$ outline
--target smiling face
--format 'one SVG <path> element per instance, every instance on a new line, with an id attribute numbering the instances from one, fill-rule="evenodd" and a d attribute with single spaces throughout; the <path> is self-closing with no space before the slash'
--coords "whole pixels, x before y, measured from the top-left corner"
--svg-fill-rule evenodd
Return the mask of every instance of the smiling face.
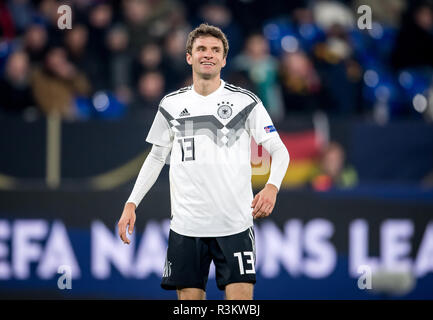
<path id="1" fill-rule="evenodd" d="M 226 64 L 226 59 L 224 56 L 224 50 L 222 41 L 216 37 L 210 36 L 200 36 L 194 40 L 191 52 L 186 54 L 187 63 L 192 66 L 193 76 L 203 79 L 211 79 L 219 75 L 222 69 Z"/>

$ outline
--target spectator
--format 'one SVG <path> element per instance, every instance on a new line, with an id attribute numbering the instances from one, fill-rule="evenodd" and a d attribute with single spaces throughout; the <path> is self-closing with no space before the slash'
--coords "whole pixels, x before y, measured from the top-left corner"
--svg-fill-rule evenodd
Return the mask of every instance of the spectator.
<path id="1" fill-rule="evenodd" d="M 328 30 L 336 25 L 340 26 L 346 30 L 353 28 L 355 21 L 354 16 L 352 12 L 349 7 L 342 3 L 338 1 L 332 0 L 318 0 L 313 3 L 312 8 L 314 19 L 317 25 L 323 30 Z"/>
<path id="2" fill-rule="evenodd" d="M 327 108 L 326 98 L 323 93 L 321 81 L 317 72 L 312 62 L 305 53 L 299 51 L 297 52 L 283 54 L 282 59 L 280 73 L 283 90 L 284 103 L 288 112 L 307 112 L 311 113 L 319 109 Z"/>
<path id="3" fill-rule="evenodd" d="M 95 0 L 73 0 L 71 3 L 72 7 L 73 17 L 72 17 L 74 21 L 73 24 L 79 23 L 83 23 L 88 20 L 89 11 L 90 12 L 94 5 Z M 116 12 L 115 8 L 113 7 L 115 3 L 116 2 L 109 1 L 114 13 Z"/>
<path id="4" fill-rule="evenodd" d="M 341 188 L 347 188 L 355 186 L 358 181 L 358 177 L 354 168 L 345 164 L 346 158 L 345 152 L 342 146 L 336 142 L 332 142 L 322 151 L 318 169 L 312 180 L 312 186 L 315 191 L 326 191 L 334 187 Z"/>
<path id="5" fill-rule="evenodd" d="M 122 26 L 118 25 L 110 30 L 107 37 L 107 46 L 109 50 L 108 59 L 109 83 L 109 89 L 114 92 L 117 98 L 124 104 L 129 104 L 132 98 L 131 81 L 131 58 L 128 51 L 129 37 L 126 31 Z"/>
<path id="6" fill-rule="evenodd" d="M 206 22 L 212 25 L 219 27 L 226 35 L 229 40 L 230 38 L 230 48 L 229 55 L 233 56 L 233 57 L 238 55 L 242 49 L 243 37 L 242 33 L 237 23 L 233 19 L 232 13 L 226 6 L 219 2 L 212 2 L 205 4 L 200 7 L 199 12 L 199 21 L 197 25 L 201 23 Z M 231 62 L 230 57 L 227 62 L 228 63 L 227 68 Z"/>
<path id="7" fill-rule="evenodd" d="M 278 82 L 278 60 L 270 55 L 267 40 L 260 34 L 252 34 L 247 38 L 244 50 L 241 54 L 234 58 L 232 66 L 234 71 L 243 72 L 248 75 L 249 80 L 254 84 L 255 90 L 274 121 L 282 120 L 284 112 L 281 89 Z"/>
<path id="8" fill-rule="evenodd" d="M 148 28 L 146 24 L 151 14 L 150 11 L 150 7 L 148 2 L 139 0 L 122 0 L 122 6 L 124 19 L 128 29 L 128 33 L 131 38 L 131 47 L 133 54 L 136 54 L 143 45 L 148 38 L 149 40 L 149 31 L 146 29 Z"/>
<path id="9" fill-rule="evenodd" d="M 110 29 L 112 22 L 112 7 L 108 3 L 102 2 L 96 2 L 91 8 L 88 18 L 89 32 L 89 49 L 95 52 L 102 52 L 106 49 L 106 45 L 105 40 L 107 34 Z"/>
<path id="10" fill-rule="evenodd" d="M 250 80 L 248 72 L 240 70 L 230 70 L 230 71 L 226 79 L 227 82 L 236 86 L 238 86 L 244 88 L 248 90 L 253 91 L 255 90 L 255 86 L 253 82 Z"/>
<path id="11" fill-rule="evenodd" d="M 140 76 L 144 73 L 148 71 L 156 71 L 161 69 L 163 60 L 161 47 L 155 42 L 151 42 L 144 45 L 136 57 L 133 62 L 133 77 L 134 83 L 137 83 Z"/>
<path id="12" fill-rule="evenodd" d="M 139 118 L 145 121 L 152 121 L 158 108 L 159 103 L 163 96 L 165 91 L 165 83 L 164 78 L 162 73 L 157 71 L 152 71 L 145 73 L 139 78 L 137 92 L 138 92 L 134 102 L 131 107 L 131 113 L 135 118 Z"/>
<path id="13" fill-rule="evenodd" d="M 178 23 L 177 19 L 171 19 L 175 16 L 179 17 L 180 6 L 177 2 L 170 0 L 155 0 L 151 1 L 141 0 L 124 0 L 122 3 L 124 19 L 128 29 L 128 33 L 130 36 L 132 53 L 137 54 L 140 49 L 147 43 L 150 41 L 161 41 L 172 29 L 171 23 Z"/>
<path id="14" fill-rule="evenodd" d="M 23 44 L 24 49 L 28 53 L 31 65 L 36 66 L 42 63 L 47 48 L 48 42 L 48 34 L 46 29 L 44 25 L 39 23 L 32 23 L 26 31 L 24 35 Z"/>
<path id="15" fill-rule="evenodd" d="M 192 29 L 190 25 L 187 20 L 186 14 L 187 14 L 185 9 L 184 6 L 178 3 L 173 3 L 174 11 L 173 9 L 171 10 L 169 15 L 164 19 L 164 21 L 167 25 L 167 29 L 165 33 L 166 34 L 167 34 L 172 31 L 177 30 L 182 30 L 185 32 L 189 33 Z"/>
<path id="16" fill-rule="evenodd" d="M 36 66 L 45 71 L 44 59 L 48 46 L 63 45 L 76 69 L 83 71 L 91 84 L 94 92 L 111 90 L 121 102 L 129 104 L 139 92 L 134 92 L 143 74 L 151 72 L 163 72 L 166 92 L 171 91 L 190 83 L 188 66 L 185 62 L 185 38 L 190 28 L 188 21 L 204 21 L 221 27 L 232 41 L 229 53 L 234 56 L 223 70 L 223 77 L 229 82 L 251 89 L 262 99 L 275 122 L 282 119 L 286 111 L 311 112 L 319 108 L 329 113 L 351 115 L 363 108 L 370 111 L 375 96 L 382 92 L 373 86 L 369 92 L 361 91 L 362 65 L 367 68 L 379 67 L 384 72 L 378 72 L 380 87 L 384 82 L 395 82 L 391 73 L 386 80 L 387 68 L 390 64 L 398 71 L 404 68 L 421 67 L 421 74 L 432 74 L 425 66 L 433 67 L 431 57 L 433 53 L 433 0 L 420 0 L 409 2 L 403 0 L 363 1 L 355 0 L 319 0 L 315 1 L 295 0 L 290 2 L 278 0 L 271 5 L 257 1 L 204 1 L 193 0 L 187 3 L 174 0 L 124 0 L 119 2 L 95 0 L 75 0 L 69 3 L 73 8 L 73 30 L 59 30 L 57 23 L 59 16 L 57 9 L 62 2 L 55 0 L 9 0 L 0 2 L 0 71 L 3 70 L 8 53 L 16 47 L 24 49 L 30 60 L 31 69 Z M 374 20 L 386 24 L 368 32 L 352 32 L 356 22 L 356 8 L 362 4 L 372 5 Z M 387 26 L 398 26 L 400 19 L 403 23 L 391 59 L 384 61 L 390 54 L 388 49 L 370 50 L 368 39 L 382 33 L 391 44 L 394 35 Z M 287 36 L 296 43 L 296 50 L 287 50 Z M 408 7 L 401 20 L 397 14 Z M 251 15 L 243 15 L 244 10 L 251 11 Z M 281 53 L 278 59 L 270 53 Z M 261 30 L 256 34 L 251 30 Z"/>
<path id="17" fill-rule="evenodd" d="M 89 27 L 89 38 L 87 59 L 89 63 L 86 73 L 91 81 L 94 91 L 103 90 L 109 88 L 110 84 L 109 70 L 107 67 L 109 63 L 108 50 L 106 38 L 112 23 L 112 8 L 108 3 L 100 2 L 96 2 L 90 10 L 88 23 Z"/>
<path id="18" fill-rule="evenodd" d="M 47 53 L 42 67 L 35 69 L 31 78 L 31 83 L 35 99 L 40 109 L 46 114 L 55 112 L 66 119 L 75 119 L 77 115 L 74 103 L 74 99 L 79 96 L 87 96 L 90 92 L 90 87 L 89 82 L 83 73 L 76 69 L 76 67 L 67 59 L 65 50 L 61 47 L 52 47 Z"/>
<path id="19" fill-rule="evenodd" d="M 29 82 L 30 68 L 28 55 L 23 51 L 18 51 L 11 54 L 8 59 L 6 65 L 4 77 L 0 81 L 0 108 L 5 111 L 11 114 L 22 114 L 27 108 L 35 106 L 35 104 Z"/>
<path id="20" fill-rule="evenodd" d="M 90 58 L 87 50 L 88 38 L 88 29 L 86 25 L 82 24 L 75 24 L 73 28 L 67 31 L 65 35 L 64 42 L 65 49 L 67 49 L 68 57 L 73 64 L 82 70 L 89 70 L 90 66 Z"/>
<path id="21" fill-rule="evenodd" d="M 354 51 L 350 40 L 349 33 L 352 29 L 354 25 L 354 17 L 350 9 L 341 3 L 334 1 L 318 1 L 313 8 L 314 17 L 318 24 L 324 31 L 326 35 L 326 39 L 315 46 L 314 51 L 315 64 L 322 82 L 323 89 L 329 98 L 328 112 L 332 112 L 336 114 L 350 115 L 355 114 L 360 107 L 359 103 L 360 99 L 361 85 L 361 69 L 354 57 Z"/>
<path id="22" fill-rule="evenodd" d="M 48 39 L 51 44 L 59 44 L 63 42 L 63 38 L 64 32 L 58 28 L 58 21 L 59 15 L 57 11 L 59 7 L 59 3 L 55 0 L 41 0 L 38 4 L 38 22 L 43 24 L 46 28 Z"/>
<path id="23" fill-rule="evenodd" d="M 187 34 L 184 30 L 178 30 L 172 32 L 168 34 L 164 41 L 163 52 L 164 52 L 162 68 L 164 75 L 166 79 L 166 85 L 167 91 L 171 91 L 179 89 L 183 85 L 181 85 L 190 74 L 191 73 L 190 68 L 186 62 L 185 53 L 186 51 L 185 46 Z"/>
<path id="24" fill-rule="evenodd" d="M 397 70 L 404 68 L 426 66 L 433 67 L 433 2 L 429 1 L 418 2 L 416 3 L 412 3 L 404 15 L 401 28 L 399 32 L 391 58 L 392 66 Z"/>
<path id="25" fill-rule="evenodd" d="M 261 29 L 264 23 L 269 19 L 277 17 L 285 16 L 295 8 L 306 5 L 311 0 L 272 0 L 272 2 L 264 1 L 254 1 L 250 0 L 234 1 L 227 1 L 209 0 L 205 1 L 201 0 L 189 0 L 184 3 L 189 7 L 191 12 L 195 12 L 204 2 L 217 3 L 224 3 L 230 10 L 231 14 L 235 17 L 236 23 L 240 25 L 245 32 L 251 33 L 251 30 L 256 30 Z"/>

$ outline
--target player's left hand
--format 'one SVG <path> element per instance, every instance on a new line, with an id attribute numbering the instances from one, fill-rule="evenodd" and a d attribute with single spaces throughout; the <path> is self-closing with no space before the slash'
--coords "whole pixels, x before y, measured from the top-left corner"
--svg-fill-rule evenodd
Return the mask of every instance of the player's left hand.
<path id="1" fill-rule="evenodd" d="M 277 193 L 278 191 L 277 187 L 272 184 L 267 184 L 254 198 L 250 207 L 254 209 L 252 213 L 254 219 L 262 218 L 266 217 L 270 215 L 275 205 Z"/>

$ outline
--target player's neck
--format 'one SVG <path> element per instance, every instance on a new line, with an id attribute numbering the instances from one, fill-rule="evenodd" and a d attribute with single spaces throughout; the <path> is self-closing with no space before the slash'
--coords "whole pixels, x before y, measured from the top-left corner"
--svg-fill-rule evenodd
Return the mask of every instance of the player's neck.
<path id="1" fill-rule="evenodd" d="M 220 86 L 221 84 L 221 80 L 219 76 L 211 79 L 204 79 L 196 77 L 194 77 L 193 81 L 194 89 L 199 95 L 206 96 L 212 93 L 217 90 Z"/>

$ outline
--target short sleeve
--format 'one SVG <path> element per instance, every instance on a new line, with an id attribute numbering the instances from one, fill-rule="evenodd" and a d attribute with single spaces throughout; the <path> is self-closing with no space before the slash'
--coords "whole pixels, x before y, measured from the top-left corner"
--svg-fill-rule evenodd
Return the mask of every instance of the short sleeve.
<path id="1" fill-rule="evenodd" d="M 157 113 L 147 136 L 146 141 L 153 144 L 165 147 L 169 147 L 172 143 L 174 135 L 167 118 L 162 113 L 161 109 L 158 109 Z"/>
<path id="2" fill-rule="evenodd" d="M 278 136 L 278 134 L 268 113 L 262 103 L 258 103 L 251 112 L 247 120 L 249 131 L 255 140 L 257 144 L 261 144 L 268 139 L 273 137 Z"/>

